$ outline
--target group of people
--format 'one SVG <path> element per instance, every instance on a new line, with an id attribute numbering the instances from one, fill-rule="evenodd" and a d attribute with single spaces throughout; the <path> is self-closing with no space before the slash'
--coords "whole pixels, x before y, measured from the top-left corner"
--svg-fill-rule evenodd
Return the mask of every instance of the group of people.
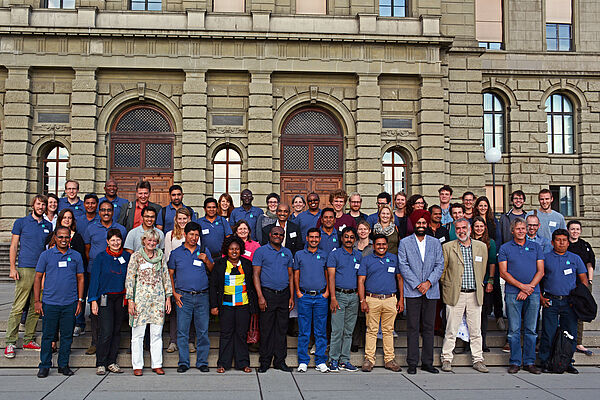
<path id="1" fill-rule="evenodd" d="M 65 197 L 36 195 L 32 202 L 32 213 L 14 222 L 10 252 L 10 277 L 16 281 L 14 302 L 7 325 L 5 357 L 14 359 L 19 322 L 25 320 L 24 349 L 41 351 L 38 378 L 48 376 L 58 341 L 58 372 L 70 376 L 69 357 L 73 337 L 86 333 L 86 303 L 90 303 L 91 345 L 85 353 L 96 355 L 96 374 L 124 372 L 117 362 L 122 321 L 129 316 L 133 374 L 143 375 L 145 338 L 150 351 L 152 371 L 162 376 L 162 332 L 167 314 L 170 320 L 168 352 L 179 351 L 178 373 L 185 373 L 190 367 L 190 353 L 196 352 L 195 368 L 208 372 L 210 316 L 218 316 L 220 333 L 217 373 L 233 368 L 251 373 L 248 341 L 250 326 L 260 331 L 258 372 L 265 372 L 271 367 L 287 372 L 287 338 L 297 323 L 299 372 L 306 372 L 312 355 L 319 372 L 370 371 L 374 368 L 377 339 L 382 337 L 385 369 L 401 371 L 394 349 L 395 324 L 399 313 L 406 316 L 408 374 L 416 374 L 419 361 L 424 372 L 439 373 L 433 365 L 434 332 L 444 336 L 441 355 L 442 371 L 451 371 L 458 332 L 466 327 L 474 370 L 488 372 L 484 359 L 488 318 L 493 313 L 501 330 L 508 324 L 506 351 L 510 351 L 509 374 L 523 369 L 536 374 L 546 369 L 552 340 L 559 325 L 578 338 L 577 351 L 591 355 L 582 342 L 583 329 L 567 299 L 577 280 L 591 289 L 596 258 L 590 245 L 580 237 L 582 224 L 574 219 L 567 225 L 562 215 L 552 209 L 552 193 L 546 189 L 539 191 L 539 209 L 524 211 L 525 195 L 520 189 L 511 194 L 512 209 L 496 220 L 488 198 L 466 191 L 459 202 L 452 203 L 453 189 L 445 184 L 439 190 L 439 204 L 428 207 L 423 195 L 378 194 L 375 214 L 363 214 L 361 194 L 337 190 L 329 195 L 329 207 L 321 208 L 319 194 L 296 195 L 289 206 L 275 192 L 266 196 L 267 211 L 253 206 L 253 194 L 248 188 L 242 191 L 238 208 L 229 194 L 204 200 L 202 217 L 183 202 L 183 188 L 174 184 L 169 190 L 171 202 L 163 207 L 149 201 L 152 186 L 146 180 L 137 183 L 135 201 L 119 198 L 117 183 L 111 179 L 105 183 L 105 197 L 89 194 L 80 199 L 78 182 L 69 179 L 65 186 Z M 360 367 L 352 365 L 349 355 L 364 343 L 364 361 Z M 38 317 L 44 316 L 41 346 L 34 341 Z M 543 314 L 537 366 L 536 355 L 540 306 Z M 571 363 L 566 372 L 578 373 Z"/>

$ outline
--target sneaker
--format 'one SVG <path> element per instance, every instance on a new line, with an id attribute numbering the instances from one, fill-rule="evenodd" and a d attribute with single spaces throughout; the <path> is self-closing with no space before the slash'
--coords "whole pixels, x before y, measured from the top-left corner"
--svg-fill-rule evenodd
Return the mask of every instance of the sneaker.
<path id="1" fill-rule="evenodd" d="M 479 361 L 473 364 L 473 369 L 474 369 L 479 372 L 484 373 L 488 373 L 489 371 L 485 364 L 483 362 Z"/>
<path id="2" fill-rule="evenodd" d="M 496 319 L 496 323 L 498 328 L 499 329 L 503 331 L 506 330 L 506 325 L 505 321 L 503 317 L 500 317 Z"/>
<path id="3" fill-rule="evenodd" d="M 194 353 L 196 352 L 196 348 L 194 344 L 195 343 L 189 343 L 189 353 Z"/>
<path id="4" fill-rule="evenodd" d="M 103 366 L 98 366 L 96 370 L 96 375 L 100 375 L 101 376 L 106 374 L 106 368 Z"/>
<path id="5" fill-rule="evenodd" d="M 322 373 L 326 373 L 329 372 L 329 369 L 325 363 L 320 363 L 314 368 L 318 371 Z"/>
<path id="6" fill-rule="evenodd" d="M 339 370 L 349 371 L 350 372 L 354 372 L 358 371 L 358 368 L 349 362 L 341 362 L 343 363 L 339 363 Z"/>
<path id="7" fill-rule="evenodd" d="M 450 361 L 443 361 L 442 364 L 441 370 L 445 372 L 452 372 L 452 369 Z"/>
<path id="8" fill-rule="evenodd" d="M 114 363 L 112 364 L 110 364 L 107 368 L 110 372 L 115 373 L 122 373 L 124 372 L 120 367 L 118 364 Z"/>
<path id="9" fill-rule="evenodd" d="M 297 369 L 297 371 L 302 373 L 307 372 L 307 366 L 308 368 L 307 364 L 303 363 L 300 363 Z"/>
<path id="10" fill-rule="evenodd" d="M 77 337 L 83 334 L 84 334 L 84 330 L 81 327 L 77 326 L 74 329 L 73 333 L 73 337 Z"/>
<path id="11" fill-rule="evenodd" d="M 507 342 L 502 349 L 502 351 L 506 353 L 510 353 L 510 344 Z"/>
<path id="12" fill-rule="evenodd" d="M 15 358 L 15 345 L 13 344 L 8 344 L 5 349 L 4 354 L 5 357 L 10 359 Z"/>
<path id="13" fill-rule="evenodd" d="M 331 360 L 329 364 L 329 371 L 332 372 L 339 372 L 339 365 L 337 360 Z"/>
<path id="14" fill-rule="evenodd" d="M 170 343 L 167 349 L 166 350 L 167 353 L 172 353 L 178 350 L 176 343 Z"/>
<path id="15" fill-rule="evenodd" d="M 41 350 L 41 346 L 34 341 L 30 341 L 23 345 L 23 349 L 26 350 L 30 350 L 39 351 Z"/>
<path id="16" fill-rule="evenodd" d="M 364 372 L 371 372 L 373 369 L 374 365 L 369 360 L 365 359 L 362 365 L 361 370 Z"/>

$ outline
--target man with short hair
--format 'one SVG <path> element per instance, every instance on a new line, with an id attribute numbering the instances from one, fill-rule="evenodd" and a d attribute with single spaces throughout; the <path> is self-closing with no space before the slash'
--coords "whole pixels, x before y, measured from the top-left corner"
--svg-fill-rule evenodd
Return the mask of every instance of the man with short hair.
<path id="1" fill-rule="evenodd" d="M 76 224 L 77 230 L 83 237 L 89 224 L 99 221 L 99 216 L 97 212 L 98 206 L 98 198 L 96 194 L 85 194 L 83 203 L 85 211 L 85 214 L 78 218 L 76 218 Z"/>
<path id="2" fill-rule="evenodd" d="M 379 211 L 383 206 L 391 204 L 391 195 L 386 192 L 382 192 L 378 194 L 376 200 L 377 210 L 375 213 L 371 214 L 367 217 L 367 221 L 370 225 L 372 229 L 378 221 L 379 215 Z"/>
<path id="3" fill-rule="evenodd" d="M 282 245 L 287 248 L 295 255 L 300 250 L 304 248 L 304 243 L 301 237 L 301 232 L 299 226 L 294 223 L 289 221 L 289 217 L 291 212 L 290 206 L 284 203 L 278 205 L 276 212 L 277 218 L 275 223 L 266 226 L 263 230 L 263 241 L 262 245 L 266 245 L 269 233 L 274 226 L 278 226 L 284 229 L 285 236 Z"/>
<path id="4" fill-rule="evenodd" d="M 118 191 L 118 187 L 117 183 L 113 178 L 109 178 L 106 182 L 104 187 L 105 195 L 99 199 L 99 204 L 106 200 L 107 200 L 112 204 L 114 209 L 113 218 L 113 222 L 117 222 L 120 215 L 121 207 L 129 202 L 125 199 L 117 196 Z"/>
<path id="5" fill-rule="evenodd" d="M 473 217 L 474 209 L 474 203 L 476 199 L 476 197 L 474 193 L 470 191 L 468 191 L 463 194 L 461 198 L 462 202 L 465 207 L 464 217 L 470 221 L 471 222 Z"/>
<path id="6" fill-rule="evenodd" d="M 58 359 L 58 372 L 68 377 L 75 373 L 69 368 L 69 359 L 72 341 L 75 318 L 81 312 L 83 300 L 84 280 L 84 267 L 81 255 L 69 247 L 71 237 L 69 228 L 60 226 L 55 230 L 56 246 L 43 252 L 40 256 L 35 269 L 34 296 L 34 305 L 35 313 L 43 316 L 42 341 L 38 378 L 46 378 L 52 365 L 52 343 L 60 328 L 60 345 Z M 44 281 L 43 298 L 41 298 L 42 286 L 42 278 Z"/>
<path id="7" fill-rule="evenodd" d="M 557 229 L 566 229 L 566 224 L 563 215 L 551 209 L 552 203 L 554 201 L 552 193 L 549 189 L 542 189 L 539 193 L 538 198 L 540 206 L 537 210 L 530 211 L 526 215 L 535 215 L 539 218 L 540 226 L 538 231 L 538 235 L 547 239 L 551 240 L 553 232 Z"/>
<path id="8" fill-rule="evenodd" d="M 374 252 L 362 259 L 358 273 L 358 293 L 362 311 L 366 313 L 367 323 L 367 329 L 365 341 L 365 359 L 361 370 L 365 372 L 371 372 L 375 363 L 375 354 L 378 332 L 380 324 L 383 338 L 383 345 L 385 368 L 395 372 L 401 371 L 401 366 L 395 361 L 394 340 L 393 333 L 396 316 L 398 312 L 402 312 L 404 308 L 403 285 L 403 279 L 400 273 L 397 256 L 388 252 L 388 238 L 382 234 L 376 234 L 373 239 Z M 399 293 L 398 300 L 395 293 Z"/>
<path id="9" fill-rule="evenodd" d="M 252 192 L 248 189 L 244 189 L 241 193 L 241 206 L 234 209 L 231 214 L 229 220 L 230 226 L 233 227 L 239 220 L 245 220 L 249 225 L 251 232 L 251 236 L 253 240 L 257 240 L 257 220 L 259 216 L 263 214 L 262 210 L 252 205 L 253 200 L 254 198 Z"/>
<path id="10" fill-rule="evenodd" d="M 297 351 L 298 355 L 298 372 L 306 372 L 310 357 L 308 352 L 309 340 L 311 333 L 311 324 L 314 328 L 315 346 L 315 358 L 316 370 L 323 373 L 330 371 L 326 364 L 327 333 L 328 299 L 329 295 L 326 274 L 326 266 L 327 258 L 324 252 L 318 248 L 321 234 L 318 228 L 310 228 L 306 238 L 307 247 L 294 254 L 294 287 L 296 291 L 297 301 L 299 330 Z"/>
<path id="11" fill-rule="evenodd" d="M 321 239 L 319 243 L 319 249 L 323 250 L 327 258 L 331 252 L 336 250 L 340 246 L 339 238 L 339 234 L 335 226 L 336 219 L 335 212 L 333 208 L 324 208 L 321 213 L 321 224 L 320 228 L 321 234 Z"/>
<path id="12" fill-rule="evenodd" d="M 362 202 L 362 198 L 360 194 L 355 192 L 350 195 L 349 200 L 349 206 L 350 210 L 348 214 L 355 219 L 356 225 L 362 219 L 366 220 L 369 216 L 361 211 Z"/>
<path id="13" fill-rule="evenodd" d="M 158 212 L 156 228 L 166 233 L 173 230 L 175 214 L 178 209 L 185 207 L 190 211 L 193 221 L 195 218 L 193 209 L 183 203 L 183 198 L 184 196 L 182 187 L 179 185 L 172 185 L 169 189 L 170 203 L 166 206 L 161 208 L 159 212 Z"/>
<path id="14" fill-rule="evenodd" d="M 501 215 L 497 227 L 497 249 L 504 243 L 509 242 L 513 239 L 510 227 L 513 220 L 517 218 L 525 218 L 527 214 L 523 209 L 526 198 L 525 193 L 521 190 L 516 190 L 511 193 L 510 197 L 512 204 L 512 208 L 506 213 Z"/>
<path id="15" fill-rule="evenodd" d="M 74 218 L 77 219 L 83 216 L 85 212 L 83 201 L 78 197 L 79 189 L 79 182 L 75 180 L 70 179 L 65 182 L 65 192 L 66 196 L 59 199 L 58 208 L 57 212 L 59 212 L 66 208 L 70 208 L 74 214 Z"/>
<path id="16" fill-rule="evenodd" d="M 320 199 L 319 194 L 312 192 L 307 195 L 307 199 L 308 209 L 299 214 L 296 221 L 299 226 L 301 232 L 301 236 L 305 238 L 309 229 L 316 227 L 319 220 L 321 216 L 321 210 L 319 209 Z"/>
<path id="17" fill-rule="evenodd" d="M 449 207 L 451 217 L 453 221 L 458 219 L 464 218 L 464 213 L 465 209 L 463 204 L 459 203 L 452 203 Z M 449 240 L 457 240 L 456 230 L 453 222 L 444 225 L 448 231 Z"/>
<path id="18" fill-rule="evenodd" d="M 430 220 L 424 234 L 435 237 L 442 244 L 448 243 L 450 240 L 448 229 L 441 224 L 442 216 L 442 210 L 440 206 L 436 205 L 431 205 L 428 210 L 430 214 Z"/>
<path id="19" fill-rule="evenodd" d="M 205 253 L 199 244 L 201 226 L 194 222 L 188 222 L 184 228 L 185 240 L 183 244 L 171 252 L 168 263 L 174 299 L 177 306 L 177 343 L 179 351 L 179 359 L 177 372 L 182 373 L 186 372 L 190 367 L 189 347 L 188 345 L 190 326 L 193 318 L 196 334 L 196 368 L 203 372 L 209 372 L 208 363 L 208 357 L 210 345 L 208 334 L 208 328 L 210 315 L 209 292 L 209 275 L 213 268 L 213 260 L 210 253 Z"/>
<path id="20" fill-rule="evenodd" d="M 442 211 L 442 219 L 441 223 L 444 225 L 451 223 L 454 220 L 451 214 L 450 205 L 451 199 L 452 201 L 453 189 L 448 185 L 444 185 L 438 189 L 439 198 L 440 204 L 439 204 Z M 463 211 L 464 214 L 464 208 Z"/>
<path id="21" fill-rule="evenodd" d="M 536 243 L 541 246 L 544 254 L 552 251 L 553 247 L 550 240 L 547 239 L 538 235 L 538 231 L 540 226 L 539 218 L 535 215 L 529 215 L 526 217 L 527 229 L 527 240 Z"/>
<path id="22" fill-rule="evenodd" d="M 429 212 L 424 210 L 415 210 L 410 217 L 414 230 L 414 234 L 402 239 L 399 244 L 398 252 L 399 268 L 404 284 L 404 296 L 406 300 L 407 322 L 407 361 L 409 374 L 416 374 L 419 357 L 419 336 L 422 335 L 423 345 L 423 351 L 421 355 L 421 369 L 431 373 L 439 372 L 433 365 L 434 333 L 434 324 L 437 299 L 440 299 L 439 280 L 444 269 L 444 260 L 441 243 L 425 233 L 431 217 Z"/>
<path id="23" fill-rule="evenodd" d="M 43 218 L 47 205 L 47 197 L 43 195 L 36 195 L 31 202 L 32 211 L 30 215 L 18 219 L 13 223 L 11 243 L 9 250 L 9 256 L 10 268 L 9 277 L 15 281 L 14 299 L 7 323 L 6 331 L 4 357 L 9 358 L 15 358 L 15 347 L 18 337 L 19 325 L 23 311 L 29 298 L 29 307 L 25 324 L 25 332 L 23 338 L 23 349 L 40 351 L 40 347 L 35 341 L 36 328 L 39 317 L 34 308 L 34 294 L 33 290 L 35 275 L 35 268 L 41 254 L 45 249 L 46 237 L 52 233 L 52 224 Z M 18 255 L 18 268 L 17 265 L 17 253 Z"/>
<path id="24" fill-rule="evenodd" d="M 124 226 L 128 232 L 142 225 L 142 210 L 147 207 L 153 209 L 157 215 L 161 207 L 159 205 L 151 202 L 149 200 L 151 193 L 151 185 L 149 181 L 141 180 L 136 185 L 136 200 L 123 205 L 119 211 L 120 215 L 118 221 L 119 224 Z M 162 235 L 162 231 L 158 230 Z"/>
<path id="25" fill-rule="evenodd" d="M 356 222 L 354 218 L 348 214 L 345 214 L 344 211 L 345 207 L 348 197 L 345 191 L 340 189 L 334 192 L 330 193 L 329 198 L 329 202 L 334 210 L 335 212 L 335 217 L 336 221 L 334 227 L 339 233 L 347 226 L 350 226 L 356 228 Z M 320 227 L 320 221 L 317 225 L 317 227 Z"/>
<path id="26" fill-rule="evenodd" d="M 481 329 L 481 312 L 483 303 L 484 291 L 483 283 L 487 265 L 488 255 L 488 248 L 483 242 L 470 239 L 471 227 L 469 221 L 463 217 L 453 221 L 456 229 L 457 239 L 449 243 L 443 248 L 444 257 L 444 270 L 440 280 L 444 289 L 442 295 L 446 308 L 447 325 L 441 354 L 442 364 L 442 371 L 448 372 L 452 371 L 453 352 L 459 327 L 465 314 L 469 333 L 473 368 L 479 372 L 485 373 L 490 372 L 484 363 Z"/>
<path id="27" fill-rule="evenodd" d="M 218 259 L 221 255 L 222 246 L 224 239 L 232 234 L 231 227 L 228 222 L 224 217 L 217 215 L 218 202 L 215 198 L 210 197 L 204 200 L 204 209 L 205 215 L 197 220 L 198 225 L 199 224 L 201 230 L 200 231 L 201 242 L 204 247 L 211 255 L 213 259 Z"/>
<path id="28" fill-rule="evenodd" d="M 538 375 L 540 371 L 535 365 L 536 327 L 540 305 L 540 293 L 539 284 L 544 274 L 544 255 L 541 247 L 537 243 L 526 240 L 526 220 L 517 217 L 511 224 L 511 230 L 513 234 L 513 240 L 504 244 L 500 248 L 498 258 L 500 275 L 506 282 L 505 293 L 506 309 L 509 324 L 508 339 L 510 347 L 510 356 L 508 373 L 513 374 L 518 372 L 523 364 L 523 369 Z M 521 324 L 523 324 L 523 347 L 521 347 Z"/>
<path id="29" fill-rule="evenodd" d="M 289 312 L 294 306 L 293 257 L 291 251 L 281 245 L 284 235 L 283 228 L 274 226 L 269 234 L 270 239 L 269 243 L 257 249 L 253 257 L 253 280 L 257 292 L 258 304 L 260 311 L 260 319 L 259 323 L 261 336 L 259 354 L 260 352 L 258 373 L 265 373 L 270 367 L 272 362 L 275 369 L 287 372 L 291 371 L 285 361 L 287 354 L 287 333 Z"/>
<path id="30" fill-rule="evenodd" d="M 569 234 L 567 230 L 557 228 L 552 235 L 553 250 L 545 254 L 544 262 L 544 276 L 540 284 L 542 290 L 541 303 L 543 307 L 542 316 L 542 332 L 539 350 L 539 356 L 543 372 L 548 372 L 548 362 L 551 355 L 552 342 L 558 328 L 576 337 L 577 333 L 577 317 L 572 307 L 569 303 L 569 294 L 576 286 L 577 279 L 585 285 L 587 281 L 587 270 L 581 258 L 575 254 L 568 251 L 569 243 Z M 572 359 L 566 370 L 567 373 L 577 374 L 578 370 L 573 365 Z M 574 340 L 572 350 L 575 351 L 576 342 Z"/>
<path id="31" fill-rule="evenodd" d="M 156 210 L 149 206 L 141 210 L 142 224 L 128 232 L 123 248 L 126 251 L 132 254 L 141 248 L 142 246 L 141 238 L 145 231 L 153 229 L 156 231 L 160 239 L 158 247 L 163 250 L 164 246 L 164 236 L 163 232 L 155 228 L 156 214 Z"/>

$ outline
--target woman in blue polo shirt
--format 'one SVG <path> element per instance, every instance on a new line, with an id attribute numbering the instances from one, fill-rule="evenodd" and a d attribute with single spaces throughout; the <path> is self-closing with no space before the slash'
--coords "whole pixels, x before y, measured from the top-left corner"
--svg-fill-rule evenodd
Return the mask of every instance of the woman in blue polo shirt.
<path id="1" fill-rule="evenodd" d="M 125 291 L 125 280 L 127 273 L 127 266 L 131 255 L 127 252 L 123 252 L 123 238 L 119 229 L 114 228 L 107 231 L 107 249 L 95 257 L 91 274 L 88 299 L 91 304 L 91 311 L 93 315 L 97 315 L 100 329 L 96 352 L 96 359 L 97 375 L 105 375 L 106 369 L 114 373 L 122 373 L 123 371 L 116 362 L 120 341 L 120 332 L 121 322 L 126 312 L 124 299 Z"/>

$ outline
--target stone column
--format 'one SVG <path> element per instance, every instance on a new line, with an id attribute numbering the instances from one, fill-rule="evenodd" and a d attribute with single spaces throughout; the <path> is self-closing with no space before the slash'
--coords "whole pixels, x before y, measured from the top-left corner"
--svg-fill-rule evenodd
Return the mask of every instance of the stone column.
<path id="1" fill-rule="evenodd" d="M 182 99 L 183 130 L 181 137 L 181 143 L 176 143 L 175 152 L 181 151 L 182 185 L 185 195 L 185 203 L 200 211 L 204 198 L 213 194 L 208 192 L 208 186 L 206 182 L 206 169 L 210 162 L 207 158 L 207 87 L 205 70 L 185 70 L 184 92 Z"/>
<path id="2" fill-rule="evenodd" d="M 95 187 L 97 162 L 96 161 L 96 152 L 97 134 L 96 130 L 97 120 L 97 84 L 95 68 L 75 68 L 75 78 L 72 82 L 71 113 L 71 142 L 70 161 L 68 177 L 77 180 L 80 184 L 80 192 L 84 194 L 99 190 L 103 185 L 99 181 L 99 187 Z M 97 180 L 104 180 L 104 175 Z M 107 165 L 103 165 L 104 171 Z"/>
<path id="3" fill-rule="evenodd" d="M 255 205 L 261 207 L 265 206 L 265 196 L 271 192 L 279 192 L 279 173 L 273 171 L 279 171 L 278 142 L 274 141 L 272 129 L 273 123 L 273 90 L 271 80 L 271 71 L 251 71 L 249 87 L 248 132 L 248 182 L 256 200 Z"/>
<path id="4" fill-rule="evenodd" d="M 31 101 L 31 81 L 29 73 L 29 67 L 10 67 L 8 71 L 8 76 L 5 82 L 5 92 L 3 132 L 3 167 L 1 172 L 2 180 L 2 190 L 0 206 L 1 214 L 0 231 L 10 231 L 14 219 L 24 216 L 28 211 L 28 205 L 32 194 L 38 191 L 36 173 L 29 174 L 28 169 L 31 159 L 35 159 L 35 155 L 31 155 L 32 145 L 32 137 L 31 132 L 33 112 Z M 35 180 L 29 181 L 32 176 Z"/>
<path id="5" fill-rule="evenodd" d="M 382 157 L 381 152 L 382 148 L 381 133 L 381 112 L 380 89 L 378 82 L 378 74 L 365 73 L 358 75 L 357 98 L 356 126 L 357 188 L 363 199 L 363 208 L 372 212 L 376 211 L 376 197 L 382 190 L 384 181 L 381 161 Z"/>

